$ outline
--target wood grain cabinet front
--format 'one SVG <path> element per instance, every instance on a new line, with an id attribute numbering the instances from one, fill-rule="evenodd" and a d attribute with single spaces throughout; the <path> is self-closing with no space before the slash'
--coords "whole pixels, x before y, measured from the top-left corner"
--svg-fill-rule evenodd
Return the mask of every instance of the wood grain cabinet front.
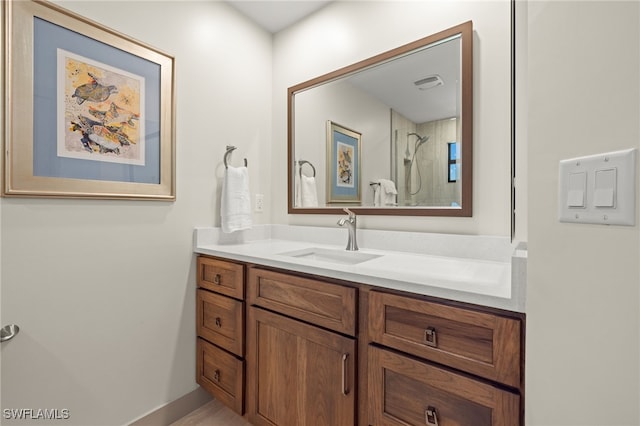
<path id="1" fill-rule="evenodd" d="M 241 357 L 244 356 L 244 329 L 243 325 L 244 313 L 244 303 L 240 301 L 224 296 L 201 289 L 197 289 L 197 304 L 196 308 L 197 324 L 197 334 L 209 341 Z"/>
<path id="2" fill-rule="evenodd" d="M 197 259 L 197 280 L 198 288 L 196 292 L 196 318 L 197 344 L 196 381 L 217 399 L 241 415 L 244 414 L 244 374 L 245 336 L 245 303 L 243 299 L 245 294 L 245 264 L 200 255 Z"/>
<path id="3" fill-rule="evenodd" d="M 283 272 L 250 267 L 248 271 L 247 292 L 248 309 L 247 332 L 247 412 L 250 422 L 257 426 L 354 426 L 356 422 L 356 338 L 356 316 L 357 289 L 349 286 Z"/>
<path id="4" fill-rule="evenodd" d="M 198 286 L 224 295 L 238 299 L 244 299 L 244 265 L 241 264 L 203 256 L 197 257 L 197 280 Z"/>
<path id="5" fill-rule="evenodd" d="M 348 337 L 255 307 L 250 307 L 248 316 L 247 389 L 247 411 L 250 423 L 256 426 L 354 426 L 356 405 L 355 390 L 355 366 L 356 344 L 354 338 Z"/>
<path id="6" fill-rule="evenodd" d="M 521 385 L 521 322 L 517 319 L 504 317 L 496 314 L 471 310 L 394 294 L 372 291 L 369 296 L 369 331 L 371 340 L 382 345 L 392 348 L 469 373 L 519 389 Z"/>
<path id="7" fill-rule="evenodd" d="M 249 268 L 247 298 L 248 303 L 263 307 L 298 319 L 352 336 L 356 335 L 356 288 L 269 270 L 257 268 Z"/>
<path id="8" fill-rule="evenodd" d="M 244 400 L 243 396 L 244 386 L 244 361 L 221 349 L 201 338 L 197 338 L 197 344 L 196 381 L 217 399 L 232 409 L 239 414 L 243 414 L 244 410 Z"/>
<path id="9" fill-rule="evenodd" d="M 514 426 L 519 424 L 519 395 L 500 389 L 495 386 L 388 350 L 369 346 L 369 425 L 378 426 Z"/>

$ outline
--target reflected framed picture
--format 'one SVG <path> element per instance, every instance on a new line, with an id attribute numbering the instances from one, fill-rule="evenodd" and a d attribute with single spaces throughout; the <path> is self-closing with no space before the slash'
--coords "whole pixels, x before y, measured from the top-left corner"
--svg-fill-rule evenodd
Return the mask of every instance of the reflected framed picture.
<path id="1" fill-rule="evenodd" d="M 360 176 L 361 154 L 361 133 L 328 120 L 326 124 L 327 131 L 327 203 L 361 203 Z"/>
<path id="2" fill-rule="evenodd" d="M 47 1 L 3 1 L 7 52 L 5 56 L 5 86 L 7 90 L 5 102 L 4 175 L 3 196 L 42 196 L 46 197 L 175 200 L 174 71 L 174 57 Z"/>

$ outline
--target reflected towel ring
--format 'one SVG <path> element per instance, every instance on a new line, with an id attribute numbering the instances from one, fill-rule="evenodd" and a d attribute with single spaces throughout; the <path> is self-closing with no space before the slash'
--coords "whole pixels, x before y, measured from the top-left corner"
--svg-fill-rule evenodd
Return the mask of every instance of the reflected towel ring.
<path id="1" fill-rule="evenodd" d="M 234 150 L 238 148 L 234 146 L 227 145 L 226 147 L 226 151 L 223 160 L 225 168 L 228 168 L 228 157 L 231 153 Z M 248 164 L 246 158 L 244 158 L 244 165 L 246 168 Z"/>
<path id="2" fill-rule="evenodd" d="M 305 163 L 306 164 L 310 165 L 313 171 L 313 177 L 317 176 L 316 175 L 316 170 L 312 163 L 306 160 L 299 160 L 298 163 L 300 167 L 300 176 L 302 176 L 302 167 Z"/>

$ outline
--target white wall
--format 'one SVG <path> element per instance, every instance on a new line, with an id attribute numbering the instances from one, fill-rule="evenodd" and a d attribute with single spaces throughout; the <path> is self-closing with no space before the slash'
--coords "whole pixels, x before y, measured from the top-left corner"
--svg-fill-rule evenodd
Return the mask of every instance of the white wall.
<path id="1" fill-rule="evenodd" d="M 0 205 L 2 244 L 2 323 L 18 323 L 22 329 L 18 337 L 2 346 L 2 408 L 68 408 L 72 417 L 64 425 L 123 425 L 195 389 L 195 264 L 192 249 L 192 231 L 195 226 L 220 226 L 218 202 L 225 144 L 239 146 L 231 161 L 238 165 L 247 156 L 253 192 L 268 192 L 270 185 L 271 36 L 252 24 L 223 2 L 168 1 L 148 2 L 60 2 L 65 7 L 176 56 L 177 85 L 176 130 L 177 162 L 177 198 L 176 202 L 28 199 L 4 199 Z M 263 216 L 253 216 L 257 223 L 269 222 L 269 205 Z"/>
<path id="2" fill-rule="evenodd" d="M 640 3 L 603 1 L 533 1 L 528 4 L 529 48 L 528 89 L 529 253 L 528 257 L 526 383 L 526 417 L 528 426 L 555 426 L 640 425 L 640 318 L 640 261 L 640 235 L 638 227 L 606 226 L 559 223 L 557 219 L 558 162 L 562 159 L 640 146 Z"/>
<path id="3" fill-rule="evenodd" d="M 272 177 L 274 187 L 285 188 L 287 183 L 286 164 L 286 88 L 469 20 L 474 22 L 474 209 L 472 218 L 405 217 L 393 220 L 379 216 L 360 216 L 358 225 L 364 228 L 498 235 L 510 235 L 510 183 L 509 84 L 510 78 L 509 45 L 510 4 L 507 0 L 492 1 L 426 1 L 422 2 L 386 1 L 333 2 L 298 24 L 275 35 L 274 40 L 273 162 Z M 272 195 L 273 223 L 282 223 L 333 226 L 337 216 L 327 215 L 287 215 L 286 191 L 282 190 Z"/>

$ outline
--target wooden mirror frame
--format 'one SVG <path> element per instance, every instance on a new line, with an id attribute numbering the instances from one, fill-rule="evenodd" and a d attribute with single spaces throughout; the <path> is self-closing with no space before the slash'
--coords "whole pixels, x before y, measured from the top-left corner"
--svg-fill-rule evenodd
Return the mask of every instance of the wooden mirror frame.
<path id="1" fill-rule="evenodd" d="M 461 35 L 461 115 L 462 119 L 461 130 L 461 156 L 464 162 L 461 168 L 462 183 L 460 208 L 425 207 L 387 207 L 389 208 L 348 206 L 355 214 L 363 215 L 426 216 L 472 217 L 473 188 L 472 182 L 473 170 L 473 29 L 472 20 L 461 24 L 353 64 L 288 88 L 287 106 L 288 112 L 288 130 L 287 134 L 288 148 L 287 156 L 288 186 L 288 214 L 343 214 L 343 206 L 306 208 L 302 207 L 294 207 L 294 131 L 294 96 L 299 92 L 321 85 L 405 55 L 410 52 L 457 35 Z"/>

